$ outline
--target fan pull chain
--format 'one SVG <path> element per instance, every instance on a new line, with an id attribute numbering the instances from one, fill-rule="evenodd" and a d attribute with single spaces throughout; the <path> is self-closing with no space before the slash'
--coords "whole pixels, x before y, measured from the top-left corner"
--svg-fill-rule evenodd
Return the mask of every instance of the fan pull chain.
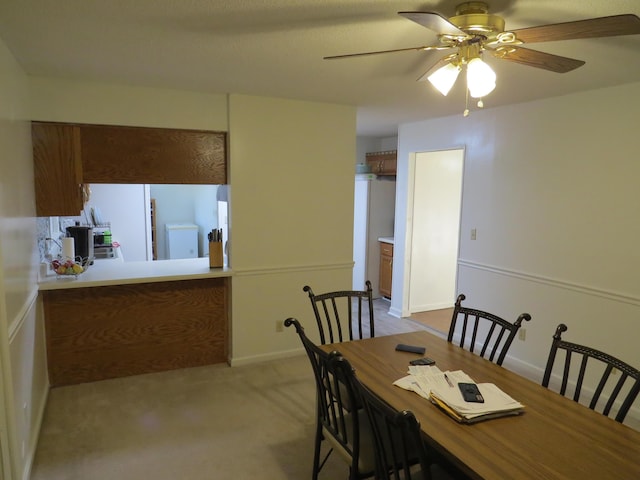
<path id="1" fill-rule="evenodd" d="M 469 96 L 468 79 L 466 80 L 465 93 L 465 109 L 463 113 L 463 116 L 466 117 L 469 115 L 469 107 L 468 109 L 469 101 Z M 466 79 L 466 74 L 465 77 Z"/>

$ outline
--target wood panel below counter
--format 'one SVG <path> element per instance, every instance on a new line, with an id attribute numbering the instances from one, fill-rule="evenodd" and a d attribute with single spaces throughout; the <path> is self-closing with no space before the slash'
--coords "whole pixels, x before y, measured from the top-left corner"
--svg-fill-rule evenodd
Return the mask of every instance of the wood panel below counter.
<path id="1" fill-rule="evenodd" d="M 43 291 L 43 299 L 47 344 L 47 354 L 50 382 L 52 386 L 61 386 L 154 372 L 226 362 L 228 358 L 228 278 L 208 278 L 200 279 Z"/>

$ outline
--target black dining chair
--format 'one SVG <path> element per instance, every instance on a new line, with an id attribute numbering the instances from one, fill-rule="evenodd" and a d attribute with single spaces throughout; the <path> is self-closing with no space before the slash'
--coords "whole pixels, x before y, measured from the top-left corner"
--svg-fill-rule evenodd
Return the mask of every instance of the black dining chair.
<path id="1" fill-rule="evenodd" d="M 451 474 L 436 461 L 437 455 L 428 449 L 423 440 L 420 424 L 413 413 L 408 410 L 398 411 L 386 403 L 359 381 L 355 371 L 347 359 L 341 356 L 335 356 L 329 360 L 329 369 L 339 381 L 349 386 L 362 403 L 367 414 L 369 426 L 374 442 L 375 470 L 375 478 L 383 480 L 442 480 L 464 477 Z M 450 467 L 452 472 L 456 470 Z"/>
<path id="2" fill-rule="evenodd" d="M 474 354 L 479 349 L 479 355 L 497 364 L 502 365 L 509 349 L 523 321 L 531 321 L 531 316 L 527 313 L 523 313 L 512 323 L 494 314 L 473 308 L 462 306 L 462 301 L 466 299 L 465 294 L 460 294 L 457 298 L 447 339 L 450 343 L 454 343 L 454 335 L 457 331 L 459 338 L 459 346 L 468 350 Z"/>
<path id="3" fill-rule="evenodd" d="M 315 378 L 317 397 L 316 427 L 312 479 L 317 480 L 319 474 L 332 452 L 337 451 L 349 467 L 349 480 L 354 480 L 374 477 L 374 462 L 373 443 L 366 413 L 363 409 L 357 407 L 360 403 L 356 393 L 350 384 L 343 383 L 333 372 L 330 365 L 332 359 L 340 356 L 339 352 L 328 353 L 322 350 L 307 337 L 303 328 L 296 318 L 287 318 L 284 323 L 286 327 L 294 326 L 300 338 L 311 364 Z M 321 461 L 322 443 L 326 440 L 328 451 Z"/>
<path id="4" fill-rule="evenodd" d="M 346 334 L 343 334 L 343 329 L 348 329 L 348 340 L 367 338 L 375 337 L 374 321 L 373 300 L 371 281 L 365 281 L 366 289 L 361 291 L 355 290 L 332 291 L 316 295 L 310 286 L 304 286 L 303 291 L 308 293 L 319 331 L 321 344 L 340 342 L 346 340 Z"/>
<path id="5" fill-rule="evenodd" d="M 609 417 L 617 408 L 617 413 L 614 418 L 616 422 L 623 422 L 630 408 L 640 392 L 640 371 L 626 363 L 608 354 L 590 347 L 565 341 L 561 336 L 569 328 L 564 324 L 559 324 L 555 332 L 543 378 L 542 385 L 548 388 L 554 371 L 554 366 L 558 350 L 564 350 L 565 354 L 562 369 L 559 375 L 561 379 L 560 392 L 563 396 L 567 395 L 568 384 L 573 390 L 573 400 L 579 403 L 582 394 L 589 403 L 588 407 L 593 410 L 601 410 L 602 414 Z M 599 379 L 597 386 L 592 394 L 590 388 L 583 388 L 584 378 Z M 621 397 L 621 403 L 616 400 Z"/>

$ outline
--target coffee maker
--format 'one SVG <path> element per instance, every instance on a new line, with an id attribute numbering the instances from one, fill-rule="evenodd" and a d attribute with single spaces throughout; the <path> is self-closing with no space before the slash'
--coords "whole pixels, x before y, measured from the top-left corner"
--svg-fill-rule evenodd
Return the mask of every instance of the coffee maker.
<path id="1" fill-rule="evenodd" d="M 76 225 L 67 227 L 66 232 L 67 236 L 74 238 L 75 257 L 81 257 L 84 264 L 86 258 L 86 265 L 93 264 L 94 256 L 94 247 L 93 228 L 86 226 L 80 226 L 77 222 Z"/>

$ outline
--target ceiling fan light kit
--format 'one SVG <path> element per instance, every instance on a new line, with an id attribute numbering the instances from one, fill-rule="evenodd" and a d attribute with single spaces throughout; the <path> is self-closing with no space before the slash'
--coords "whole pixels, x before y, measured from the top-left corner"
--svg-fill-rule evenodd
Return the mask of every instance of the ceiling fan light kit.
<path id="1" fill-rule="evenodd" d="M 461 43 L 458 53 L 450 56 L 446 57 L 434 67 L 433 73 L 427 73 L 426 78 L 436 89 L 445 96 L 447 95 L 454 84 L 463 65 L 466 67 L 466 75 L 468 94 L 474 98 L 480 98 L 486 96 L 494 90 L 496 85 L 496 74 L 490 66 L 481 59 L 481 45 L 474 39 Z"/>
<path id="2" fill-rule="evenodd" d="M 469 61 L 467 65 L 467 86 L 470 96 L 476 98 L 480 98 L 486 96 L 494 90 L 496 86 L 496 74 L 489 66 L 478 57 L 476 57 Z"/>
<path id="3" fill-rule="evenodd" d="M 489 13 L 488 3 L 479 1 L 460 3 L 456 8 L 455 15 L 448 18 L 436 12 L 398 12 L 399 15 L 437 33 L 439 44 L 407 48 L 324 57 L 326 59 L 335 59 L 413 50 L 422 51 L 457 49 L 456 53 L 444 56 L 417 81 L 428 80 L 442 95 L 447 96 L 464 65 L 466 69 L 467 85 L 465 97 L 468 106 L 468 97 L 481 98 L 492 92 L 496 85 L 496 74 L 481 58 L 484 52 L 490 54 L 496 58 L 557 73 L 567 73 L 583 65 L 584 61 L 520 47 L 525 43 L 581 39 L 640 34 L 640 18 L 633 14 L 625 14 L 530 27 L 505 32 L 505 22 L 503 18 Z M 477 105 L 482 108 L 482 99 Z M 464 117 L 469 112 L 466 107 Z"/>
<path id="4" fill-rule="evenodd" d="M 447 96 L 454 84 L 461 70 L 461 66 L 453 63 L 447 63 L 447 64 L 435 71 L 427 77 L 429 81 L 443 96 Z"/>

